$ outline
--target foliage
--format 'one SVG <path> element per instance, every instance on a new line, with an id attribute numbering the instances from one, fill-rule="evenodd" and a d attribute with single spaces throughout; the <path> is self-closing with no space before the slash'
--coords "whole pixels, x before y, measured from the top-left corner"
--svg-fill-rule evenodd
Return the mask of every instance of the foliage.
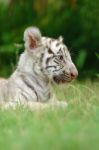
<path id="1" fill-rule="evenodd" d="M 58 37 L 59 35 L 63 35 L 64 39 L 65 42 L 71 51 L 72 56 L 79 70 L 80 74 L 80 76 L 89 75 L 87 74 L 94 76 L 99 72 L 98 68 L 99 64 L 99 62 L 95 54 L 98 53 L 99 49 L 99 41 L 98 43 L 99 35 L 99 16 L 98 18 L 99 11 L 98 4 L 98 0 L 82 0 L 84 1 L 72 0 L 63 1 L 57 0 L 28 0 L 30 1 L 24 0 L 9 0 L 9 3 L 5 4 L 1 3 L 0 6 L 0 59 L 2 63 L 3 59 L 2 55 L 1 48 L 3 45 L 4 49 L 5 60 L 8 59 L 8 50 L 7 45 L 12 45 L 15 43 L 23 43 L 23 41 L 22 41 L 24 29 L 28 26 L 34 25 L 38 26 L 41 30 L 43 35 L 54 37 Z M 11 48 L 12 53 L 15 53 L 15 49 Z M 5 67 L 6 62 L 6 60 L 4 65 Z"/>

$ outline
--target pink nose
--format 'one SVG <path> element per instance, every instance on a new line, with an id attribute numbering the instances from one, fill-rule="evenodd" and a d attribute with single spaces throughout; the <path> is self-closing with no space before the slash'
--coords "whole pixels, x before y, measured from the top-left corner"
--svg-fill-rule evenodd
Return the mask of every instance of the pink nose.
<path id="1" fill-rule="evenodd" d="M 78 74 L 78 71 L 76 70 L 71 72 L 70 73 L 71 79 L 73 79 L 77 78 Z"/>

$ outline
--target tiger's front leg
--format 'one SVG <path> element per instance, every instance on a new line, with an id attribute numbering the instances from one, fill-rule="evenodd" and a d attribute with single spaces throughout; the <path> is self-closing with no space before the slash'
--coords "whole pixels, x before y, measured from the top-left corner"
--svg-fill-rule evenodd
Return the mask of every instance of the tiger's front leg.
<path id="1" fill-rule="evenodd" d="M 2 110 L 10 109 L 14 109 L 14 110 L 19 107 L 22 106 L 23 108 L 27 108 L 31 110 L 31 111 L 40 110 L 46 110 L 50 109 L 55 110 L 57 108 L 61 108 L 59 109 L 64 108 L 64 110 L 67 106 L 67 103 L 65 101 L 61 101 L 57 100 L 56 96 L 54 94 L 50 97 L 52 98 L 47 102 L 43 103 L 44 102 L 37 102 L 27 101 L 23 99 L 25 98 L 21 96 L 22 101 L 19 102 L 15 101 L 11 101 L 3 103 L 2 104 L 1 106 Z"/>
<path id="2" fill-rule="evenodd" d="M 48 103 L 35 102 L 31 102 L 31 101 L 23 103 L 24 104 L 19 104 L 16 102 L 9 102 L 3 103 L 3 105 L 1 107 L 2 110 L 6 110 L 11 109 L 15 110 L 17 108 L 21 106 L 21 107 L 30 109 L 32 111 L 49 110 L 48 109 L 56 110 L 54 109 L 58 108 L 62 109 L 61 108 L 65 109 L 67 107 L 67 103 L 63 101 L 53 100 L 55 101 L 52 101 Z"/>

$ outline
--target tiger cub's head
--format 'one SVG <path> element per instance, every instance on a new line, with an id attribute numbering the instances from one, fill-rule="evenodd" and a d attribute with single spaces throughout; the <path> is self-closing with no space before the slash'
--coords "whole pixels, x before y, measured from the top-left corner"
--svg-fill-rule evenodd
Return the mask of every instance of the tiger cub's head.
<path id="1" fill-rule="evenodd" d="M 50 38 L 46 37 L 42 37 L 40 32 L 38 28 L 34 27 L 30 27 L 25 30 L 24 35 L 25 47 L 29 54 L 30 55 L 33 57 L 33 61 L 35 60 L 40 63 L 38 63 L 38 64 L 42 74 L 46 75 L 46 77 L 52 81 L 54 81 L 57 83 L 66 83 L 71 81 L 77 77 L 78 76 L 78 72 L 73 62 L 72 61 L 70 54 L 67 47 L 63 42 L 63 38 L 61 37 L 60 37 L 57 39 Z"/>

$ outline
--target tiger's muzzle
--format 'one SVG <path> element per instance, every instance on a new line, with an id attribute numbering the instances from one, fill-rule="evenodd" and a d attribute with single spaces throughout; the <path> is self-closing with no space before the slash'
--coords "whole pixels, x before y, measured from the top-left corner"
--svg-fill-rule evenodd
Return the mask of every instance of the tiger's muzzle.
<path id="1" fill-rule="evenodd" d="M 63 73 L 59 75 L 55 75 L 53 76 L 53 80 L 58 84 L 71 82 L 73 80 L 77 78 L 78 74 L 78 73 L 77 69 L 73 68 L 72 67 L 68 73 L 64 71 L 63 72 Z"/>

